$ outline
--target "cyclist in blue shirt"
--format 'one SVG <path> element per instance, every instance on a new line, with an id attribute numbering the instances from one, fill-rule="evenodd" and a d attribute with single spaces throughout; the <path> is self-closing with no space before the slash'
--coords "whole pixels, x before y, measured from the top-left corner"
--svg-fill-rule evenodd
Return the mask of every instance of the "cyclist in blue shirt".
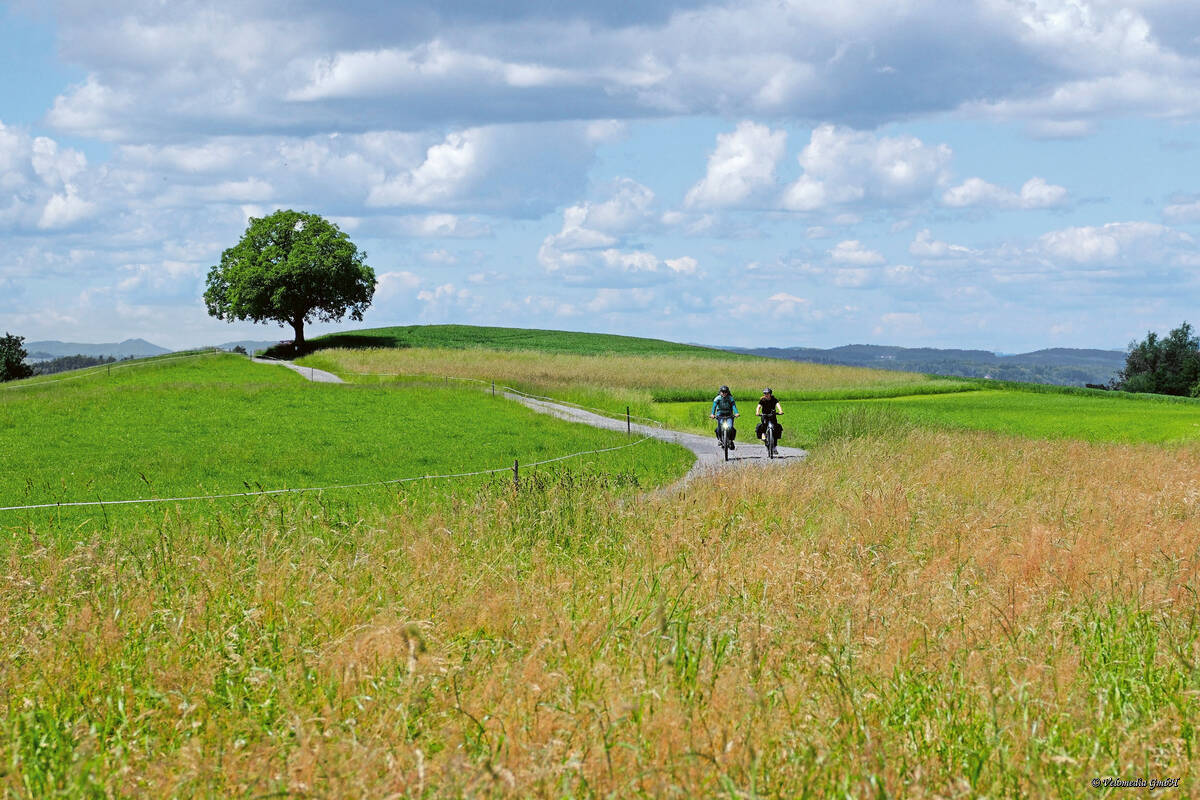
<path id="1" fill-rule="evenodd" d="M 719 420 L 725 417 L 735 418 L 741 415 L 727 385 L 722 385 L 718 394 L 713 401 L 710 418 Z M 730 427 L 730 449 L 735 449 L 736 427 Z M 718 421 L 718 426 L 714 431 L 720 445 L 720 430 Z"/>

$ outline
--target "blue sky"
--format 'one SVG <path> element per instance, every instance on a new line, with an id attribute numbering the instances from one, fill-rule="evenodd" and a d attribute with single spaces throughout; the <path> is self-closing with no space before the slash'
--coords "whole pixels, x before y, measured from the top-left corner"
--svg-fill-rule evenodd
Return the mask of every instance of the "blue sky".
<path id="1" fill-rule="evenodd" d="M 1193 3 L 1158 0 L 999 0 L 660 2 L 629 10 L 608 2 L 344 2 L 245 0 L 241 2 L 16 0 L 0 4 L 0 326 L 29 339 L 96 341 L 141 337 L 169 347 L 291 335 L 281 327 L 223 323 L 207 317 L 200 299 L 205 275 L 254 217 L 288 206 L 332 217 L 366 252 L 381 281 L 366 325 L 456 322 L 610 332 L 716 344 L 833 346 L 848 343 L 980 348 L 1010 353 L 1055 346 L 1122 348 L 1133 338 L 1193 321 L 1200 293 L 1200 15 Z"/>

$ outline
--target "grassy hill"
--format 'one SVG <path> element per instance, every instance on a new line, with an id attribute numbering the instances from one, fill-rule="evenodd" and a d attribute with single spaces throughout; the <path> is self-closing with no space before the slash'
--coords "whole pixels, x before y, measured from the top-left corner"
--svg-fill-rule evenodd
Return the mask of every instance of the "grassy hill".
<path id="1" fill-rule="evenodd" d="M 402 387 L 316 385 L 281 367 L 252 363 L 240 356 L 209 353 L 188 358 L 170 357 L 56 376 L 60 379 L 0 386 L 0 448 L 5 454 L 5 468 L 0 475 L 0 506 L 101 500 L 112 501 L 349 484 L 504 467 L 516 459 L 527 463 L 580 451 L 626 443 L 625 436 L 570 425 L 477 392 L 450 397 L 441 386 L 409 385 Z M 637 455 L 623 451 L 578 461 L 629 473 L 646 486 L 681 475 L 692 459 L 685 451 L 647 441 Z M 72 525 L 121 510 L 97 508 L 71 515 Z M 20 515 L 0 517 L 0 528 L 20 524 Z"/>
<path id="2" fill-rule="evenodd" d="M 1186 795 L 1200 775 L 1200 623 L 1197 619 L 1200 445 L 1083 440 L 1104 408 L 1124 410 L 1105 424 L 1139 438 L 1189 423 L 1195 403 L 997 389 L 949 393 L 925 376 L 693 353 L 599 353 L 448 347 L 324 350 L 308 357 L 351 376 L 354 386 L 314 386 L 287 371 L 226 355 L 173 359 L 0 387 L 0 499 L 73 498 L 233 488 L 266 479 L 286 485 L 397 474 L 422 457 L 422 470 L 508 461 L 511 451 L 550 453 L 625 439 L 531 416 L 503 399 L 432 375 L 495 378 L 547 393 L 693 413 L 722 376 L 746 396 L 767 379 L 783 394 L 793 432 L 816 420 L 807 462 L 713 474 L 678 492 L 639 492 L 684 467 L 674 449 L 637 447 L 537 470 L 524 481 L 477 479 L 442 491 L 381 488 L 236 501 L 0 516 L 0 653 L 0 792 L 10 796 L 349 797 L 1086 797 L 1099 776 L 1179 778 Z"/>
<path id="3" fill-rule="evenodd" d="M 722 350 L 653 339 L 617 335 L 548 330 L 460 325 L 414 325 L 371 329 L 325 335 L 308 340 L 304 352 L 332 348 L 352 349 L 373 348 L 440 348 L 453 349 L 482 348 L 498 350 L 517 350 L 553 353 L 595 354 L 612 353 L 635 354 L 702 354 L 715 358 L 737 358 L 732 354 Z M 278 356 L 292 356 L 295 352 L 284 348 L 275 348 L 267 354 Z"/>

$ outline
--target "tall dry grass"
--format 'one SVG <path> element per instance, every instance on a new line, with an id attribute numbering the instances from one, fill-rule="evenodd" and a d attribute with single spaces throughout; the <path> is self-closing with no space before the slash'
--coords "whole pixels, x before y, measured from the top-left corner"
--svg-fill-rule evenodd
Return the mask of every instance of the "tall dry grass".
<path id="1" fill-rule="evenodd" d="M 349 373 L 433 374 L 494 380 L 522 388 L 526 386 L 569 393 L 615 390 L 636 400 L 650 402 L 652 393 L 669 389 L 692 394 L 697 386 L 709 387 L 714 395 L 718 386 L 725 383 L 744 393 L 756 393 L 767 384 L 782 393 L 850 388 L 895 386 L 925 381 L 921 374 L 766 359 L 731 360 L 679 355 L 645 356 L 551 354 L 531 351 L 494 351 L 479 349 L 409 349 L 326 350 L 310 357 Z"/>
<path id="2" fill-rule="evenodd" d="M 90 537 L 73 547 L 42 546 L 35 527 L 10 554 L 0 590 L 0 702 L 5 710 L 0 783 L 11 794 L 296 795 L 398 797 L 513 796 L 1093 796 L 1092 777 L 1176 777 L 1194 794 L 1200 654 L 1195 594 L 1200 556 L 1200 451 L 1015 440 L 986 434 L 887 430 L 831 439 L 804 464 L 718 475 L 674 497 L 618 503 L 612 486 L 564 473 L 528 480 L 519 493 L 499 482 L 438 510 L 412 509 L 402 498 L 382 512 L 275 503 L 200 524 L 170 513 L 156 529 Z"/>

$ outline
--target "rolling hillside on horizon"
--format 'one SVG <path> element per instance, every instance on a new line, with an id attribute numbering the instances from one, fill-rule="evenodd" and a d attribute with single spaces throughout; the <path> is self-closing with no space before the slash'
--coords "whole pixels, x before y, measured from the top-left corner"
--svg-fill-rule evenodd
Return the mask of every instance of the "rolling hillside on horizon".
<path id="1" fill-rule="evenodd" d="M 79 355 L 96 357 L 105 356 L 119 359 L 131 357 L 144 357 L 167 354 L 172 351 L 139 338 L 134 338 L 115 343 L 87 343 L 65 342 L 54 340 L 25 342 L 24 346 L 30 362 L 44 361 L 65 356 Z"/>
<path id="2" fill-rule="evenodd" d="M 943 375 L 1065 385 L 1108 384 L 1124 365 L 1126 356 L 1125 351 L 1096 349 L 1050 348 L 1020 354 L 1002 355 L 982 350 L 896 347 L 892 346 L 853 344 L 828 349 L 801 347 L 777 348 L 726 348 L 733 352 L 816 363 L 871 367 L 883 369 L 922 372 Z"/>

